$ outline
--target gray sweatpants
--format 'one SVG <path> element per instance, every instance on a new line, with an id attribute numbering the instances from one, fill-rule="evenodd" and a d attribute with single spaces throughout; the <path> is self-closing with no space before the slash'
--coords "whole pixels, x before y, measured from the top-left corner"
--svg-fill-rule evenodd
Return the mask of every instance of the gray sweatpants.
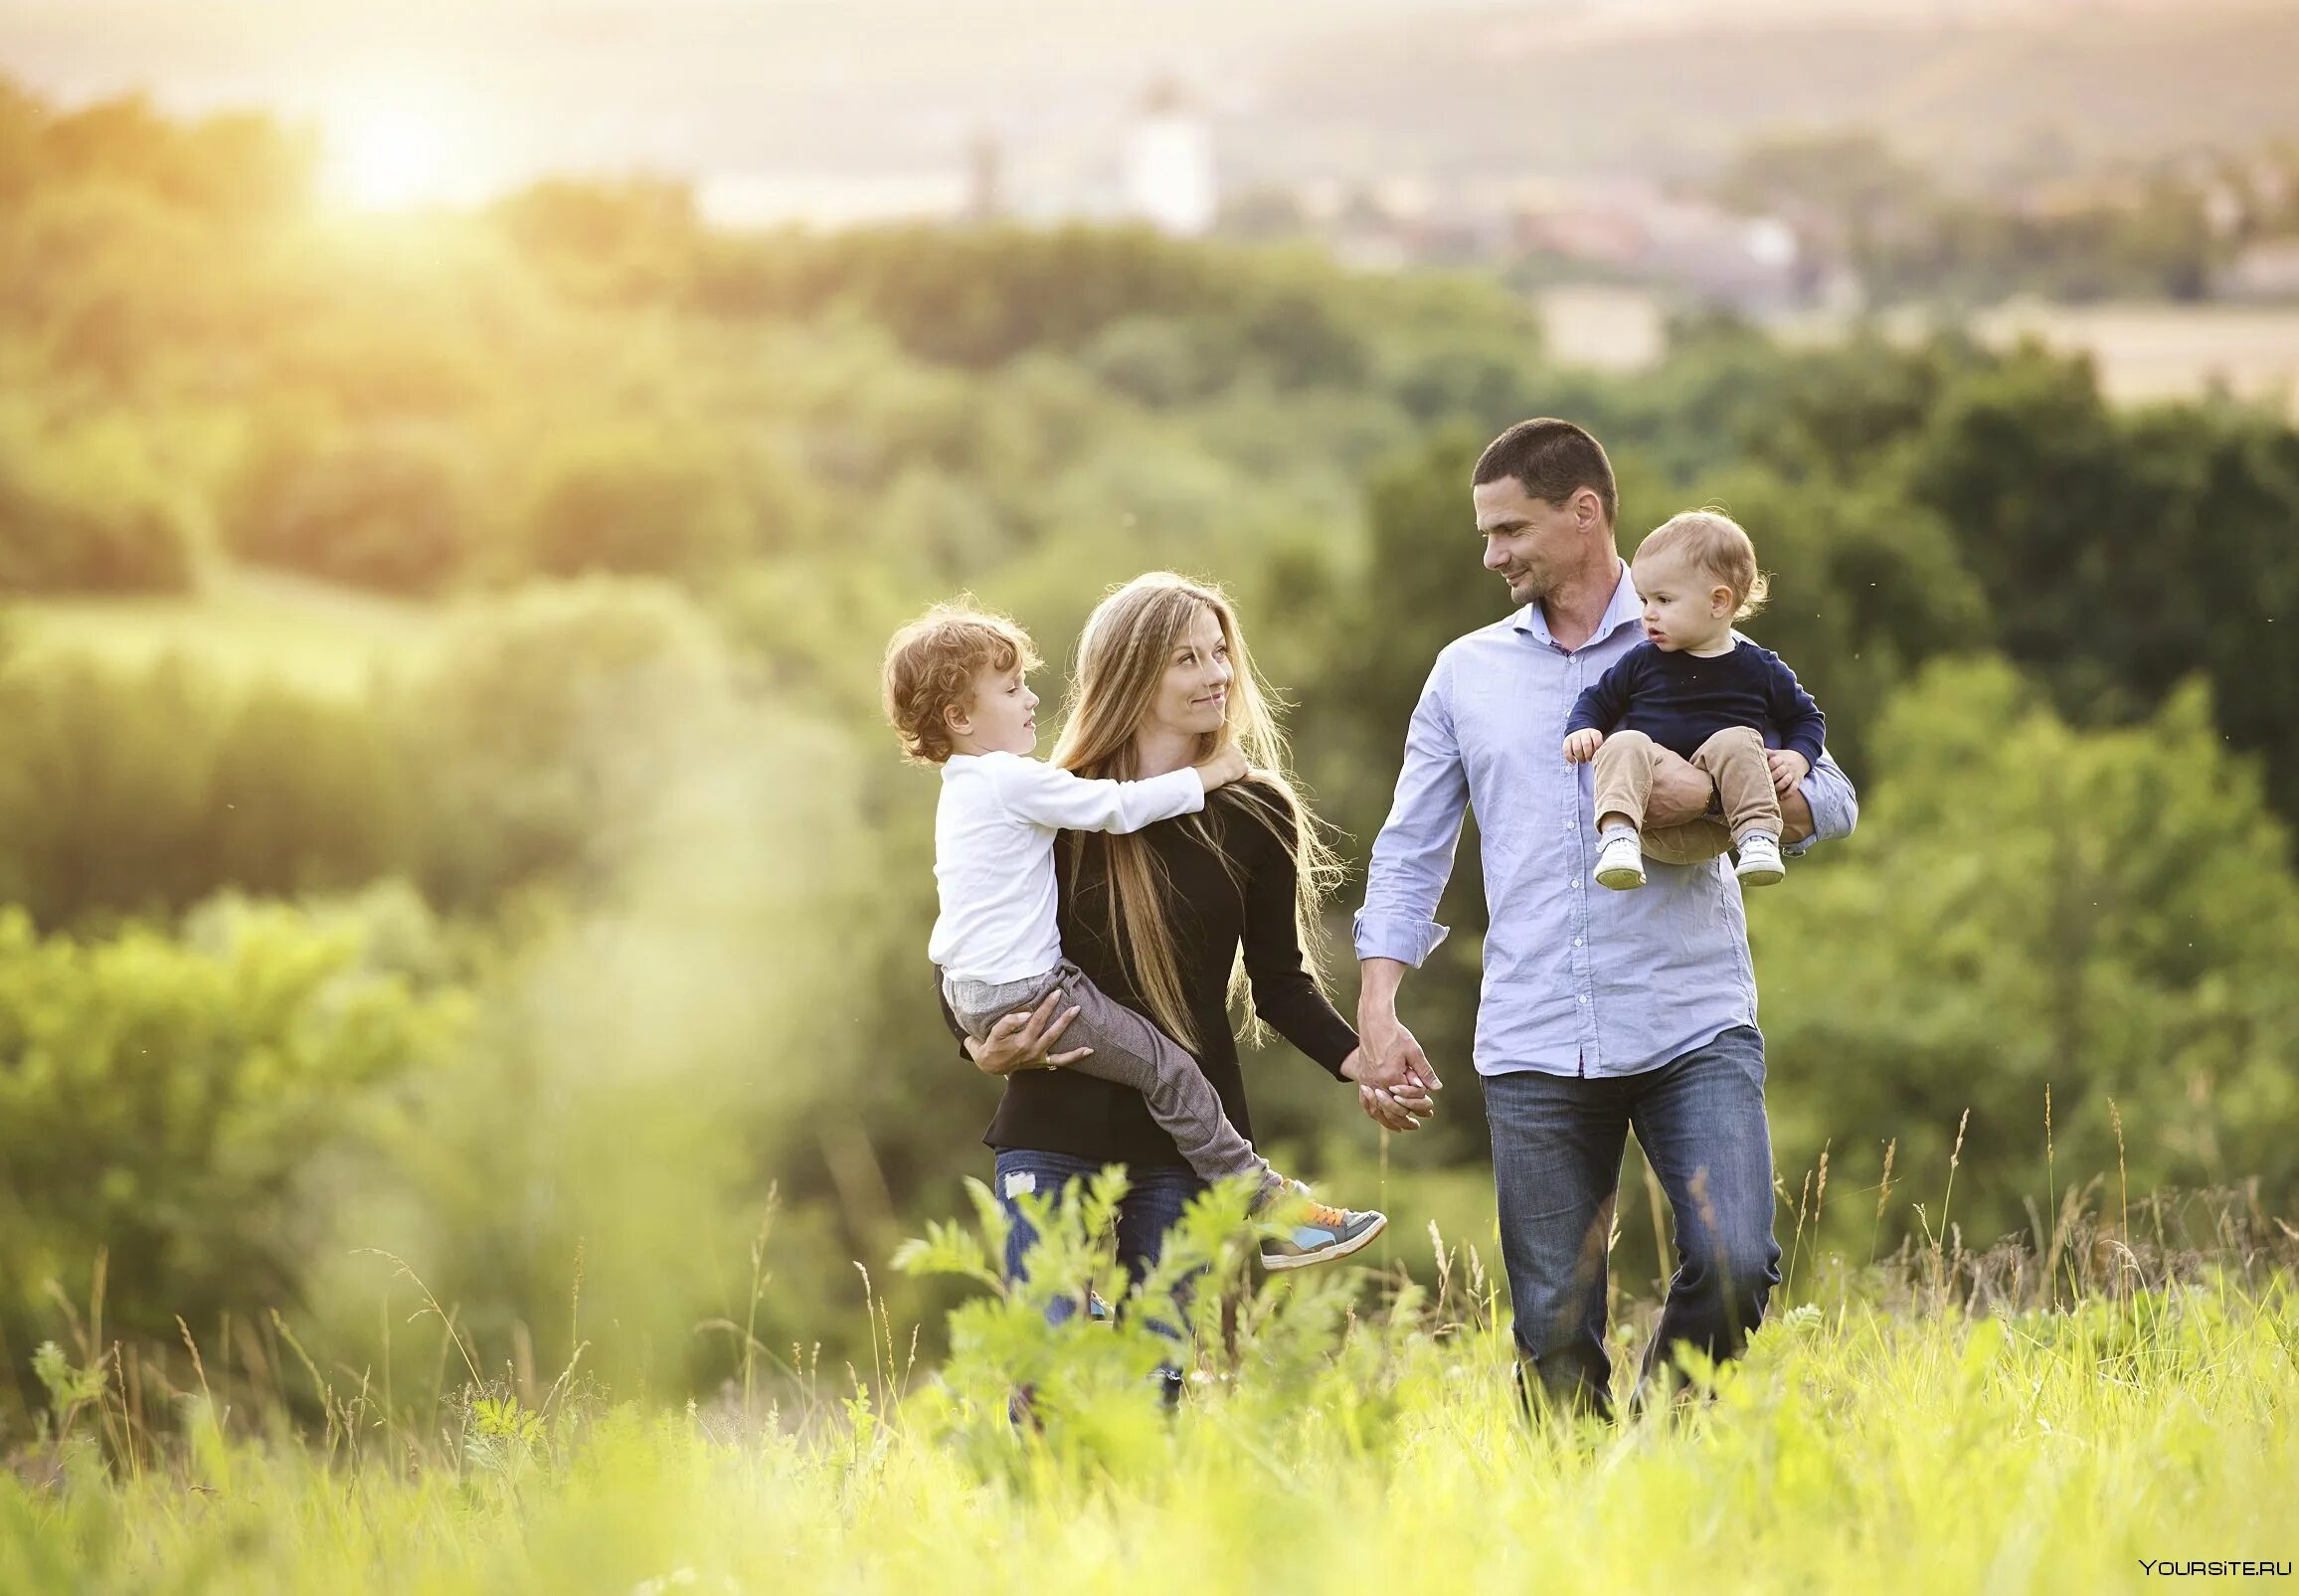
<path id="1" fill-rule="evenodd" d="M 1033 1008 L 1057 985 L 1079 1012 L 1055 1045 L 1057 1051 L 1085 1045 L 1094 1051 L 1068 1067 L 1087 1075 L 1129 1086 L 1142 1093 L 1156 1124 L 1171 1136 L 1183 1157 L 1200 1177 L 1210 1180 L 1251 1173 L 1267 1188 L 1281 1179 L 1227 1119 L 1216 1093 L 1191 1056 L 1150 1021 L 1107 995 L 1066 959 L 1055 970 L 1022 980 L 999 983 L 944 979 L 944 994 L 961 1026 L 976 1041 L 982 1041 L 997 1020 L 1011 1012 Z"/>

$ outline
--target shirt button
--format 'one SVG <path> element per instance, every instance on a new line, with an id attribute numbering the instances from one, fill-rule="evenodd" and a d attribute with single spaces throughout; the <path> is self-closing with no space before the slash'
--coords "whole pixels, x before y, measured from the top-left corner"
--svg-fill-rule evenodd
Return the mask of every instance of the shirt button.
<path id="1" fill-rule="evenodd" d="M 1584 994 L 1579 997 L 1578 1000 L 1581 1004 L 1586 1005 L 1589 1001 L 1588 996 Z"/>
<path id="2" fill-rule="evenodd" d="M 1575 937 L 1572 942 L 1572 946 L 1576 948 L 1583 946 L 1583 938 Z"/>

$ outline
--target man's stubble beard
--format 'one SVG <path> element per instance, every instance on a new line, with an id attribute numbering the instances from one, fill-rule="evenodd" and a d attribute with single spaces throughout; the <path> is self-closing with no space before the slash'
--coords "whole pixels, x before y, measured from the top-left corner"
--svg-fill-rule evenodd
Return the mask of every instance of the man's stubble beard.
<path id="1" fill-rule="evenodd" d="M 1512 585 L 1509 591 L 1512 603 L 1520 607 L 1527 605 L 1545 605 L 1557 589 L 1553 575 L 1538 573 L 1527 573 L 1524 578 L 1522 594 Z"/>

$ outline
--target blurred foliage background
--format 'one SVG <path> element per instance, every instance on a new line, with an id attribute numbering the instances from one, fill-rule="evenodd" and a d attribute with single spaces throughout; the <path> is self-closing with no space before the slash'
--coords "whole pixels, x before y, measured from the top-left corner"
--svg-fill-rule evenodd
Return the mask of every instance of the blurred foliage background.
<path id="1" fill-rule="evenodd" d="M 2113 410 L 2082 360 L 1957 337 L 1789 349 L 1730 319 L 1681 319 L 1658 370 L 1610 377 L 1550 364 L 1529 310 L 1489 280 L 1349 273 L 1310 252 L 1174 243 L 1142 230 L 900 227 L 827 234 L 716 232 L 672 183 L 546 183 L 473 213 L 356 218 L 314 207 L 308 140 L 258 115 L 173 120 L 132 99 L 64 112 L 0 87 L 0 1426 L 24 1418 L 29 1354 L 108 1261 L 105 1326 L 165 1358 L 196 1330 L 218 1377 L 276 1358 L 283 1324 L 345 1368 L 437 1386 L 439 1336 L 407 1330 L 406 1260 L 493 1358 L 560 1367 L 579 1334 L 604 1379 L 673 1397 L 723 1379 L 755 1289 L 763 1343 L 795 1360 L 851 1353 L 872 1281 L 901 1321 L 934 1323 L 933 1283 L 884 1278 L 894 1241 L 957 1206 L 997 1089 L 955 1057 L 929 986 L 931 774 L 903 767 L 876 714 L 875 663 L 892 624 L 962 586 L 1018 615 L 1060 668 L 1103 588 L 1153 567 L 1216 577 L 1233 592 L 1291 718 L 1303 774 L 1359 864 L 1387 804 L 1407 713 L 1438 647 L 1506 608 L 1477 564 L 1466 475 L 1482 441 L 1522 415 L 1569 415 L 1606 440 L 1622 476 L 1624 546 L 1679 507 L 1717 500 L 1753 529 L 1777 598 L 1752 630 L 1804 675 L 1863 796 L 1863 824 L 1752 909 L 1787 1187 L 1828 1153 L 1837 1191 L 1938 1187 L 1969 1109 L 1952 1220 L 1974 1246 L 2034 1226 L 2069 1185 L 2246 1184 L 2272 1213 L 2299 1206 L 2299 897 L 2288 833 L 2299 804 L 2299 438 L 2281 416 L 2225 400 Z M 1347 1199 L 1478 1242 L 1493 1223 L 1470 1047 L 1483 906 L 1465 866 L 1445 912 L 1456 933 L 1409 989 L 1408 1013 L 1451 1085 L 1433 1128 L 1385 1147 L 1345 1093 L 1278 1045 L 1248 1065 L 1267 1142 Z M 1619 1266 L 1634 1287 L 1661 1273 L 1631 1178 Z M 1853 1255 L 1899 1240 L 1848 1197 L 1824 1221 Z"/>

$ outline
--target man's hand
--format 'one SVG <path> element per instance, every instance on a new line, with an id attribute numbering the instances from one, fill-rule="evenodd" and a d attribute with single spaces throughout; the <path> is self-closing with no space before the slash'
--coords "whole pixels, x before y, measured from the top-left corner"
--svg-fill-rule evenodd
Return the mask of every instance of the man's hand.
<path id="1" fill-rule="evenodd" d="M 1564 759 L 1571 764 L 1587 763 L 1593 759 L 1604 741 L 1604 733 L 1594 728 L 1584 728 L 1572 732 L 1565 738 L 1562 748 Z"/>
<path id="2" fill-rule="evenodd" d="M 1249 774 L 1249 766 L 1241 749 L 1234 742 L 1226 744 L 1207 760 L 1195 767 L 1205 792 L 1210 793 L 1227 784 L 1242 780 Z"/>
<path id="3" fill-rule="evenodd" d="M 1442 1085 L 1417 1040 L 1390 1009 L 1379 1007 L 1368 1010 L 1361 1006 L 1359 1027 L 1361 1046 L 1351 1058 L 1358 1062 L 1349 1079 L 1396 1094 L 1410 1086 L 1414 1095 L 1424 1098 Z"/>
<path id="4" fill-rule="evenodd" d="M 1798 787 L 1811 768 L 1806 758 L 1794 750 L 1777 749 L 1767 751 L 1766 757 L 1773 785 L 1778 796 L 1784 798 Z"/>
<path id="5" fill-rule="evenodd" d="M 1645 828 L 1649 831 L 1688 823 L 1707 815 L 1714 788 L 1711 778 L 1670 749 L 1658 749 L 1651 792 L 1646 807 Z"/>
<path id="6" fill-rule="evenodd" d="M 1408 1079 L 1392 1089 L 1369 1083 L 1370 1069 L 1362 1046 L 1343 1060 L 1340 1070 L 1343 1078 L 1358 1083 L 1360 1108 L 1386 1130 L 1403 1133 L 1418 1129 L 1420 1120 L 1436 1112 L 1434 1103 L 1417 1079 Z"/>
<path id="7" fill-rule="evenodd" d="M 997 1019 L 982 1043 L 968 1037 L 964 1046 L 980 1071 L 1001 1077 L 1023 1068 L 1058 1068 L 1090 1055 L 1094 1049 L 1082 1046 L 1057 1054 L 1049 1051 L 1080 1011 L 1076 1005 L 1055 1013 L 1065 995 L 1059 988 L 1048 992 L 1034 1010 L 1012 1012 Z"/>
<path id="8" fill-rule="evenodd" d="M 1799 786 L 1790 788 L 1781 794 L 1779 799 L 1783 824 L 1781 842 L 1788 844 L 1801 843 L 1815 836 L 1817 827 L 1808 799 Z"/>

